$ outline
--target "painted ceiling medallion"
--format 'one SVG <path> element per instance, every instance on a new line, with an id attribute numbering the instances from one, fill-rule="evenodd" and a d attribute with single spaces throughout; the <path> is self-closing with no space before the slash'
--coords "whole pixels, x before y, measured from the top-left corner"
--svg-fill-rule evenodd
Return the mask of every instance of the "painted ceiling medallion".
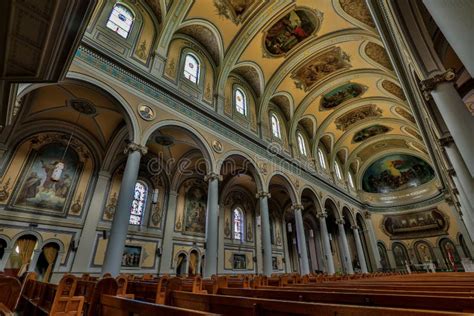
<path id="1" fill-rule="evenodd" d="M 383 47 L 375 43 L 371 42 L 369 42 L 365 47 L 365 52 L 369 58 L 386 68 L 393 71 L 393 67 L 386 51 Z"/>
<path id="2" fill-rule="evenodd" d="M 413 116 L 405 110 L 404 109 L 400 107 L 396 107 L 395 110 L 396 113 L 404 118 L 409 121 L 415 124 L 416 124 L 416 122 Z"/>
<path id="3" fill-rule="evenodd" d="M 242 22 L 248 14 L 250 12 L 250 8 L 255 1 L 256 0 L 214 0 L 214 5 L 217 11 L 217 14 L 221 17 L 231 20 L 233 23 L 238 24 Z"/>
<path id="4" fill-rule="evenodd" d="M 291 77 L 295 80 L 296 87 L 307 91 L 319 81 L 333 73 L 339 70 L 351 67 L 350 63 L 350 57 L 339 47 L 334 47 L 323 53 L 316 56 L 293 73 Z"/>
<path id="5" fill-rule="evenodd" d="M 364 173 L 362 186 L 365 191 L 371 193 L 388 193 L 413 188 L 428 182 L 434 178 L 434 172 L 431 166 L 423 160 L 415 156 L 404 154 L 392 154 L 379 159 L 372 163 Z"/>
<path id="6" fill-rule="evenodd" d="M 212 146 L 215 152 L 220 153 L 224 152 L 223 151 L 223 146 L 221 142 L 217 140 L 215 140 L 212 142 Z"/>
<path id="7" fill-rule="evenodd" d="M 353 98 L 359 97 L 361 95 L 366 91 L 367 87 L 354 83 L 347 83 L 338 87 L 323 95 L 321 99 L 321 104 L 320 109 L 331 109 L 336 107 L 344 102 Z"/>
<path id="8" fill-rule="evenodd" d="M 339 117 L 335 121 L 336 127 L 340 130 L 345 131 L 352 125 L 364 120 L 369 119 L 380 118 L 382 115 L 382 110 L 373 104 L 370 104 L 353 110 Z"/>
<path id="9" fill-rule="evenodd" d="M 95 106 L 89 101 L 85 99 L 70 99 L 69 101 L 68 99 L 68 104 L 76 111 L 82 114 L 90 116 L 95 116 L 97 113 Z"/>
<path id="10" fill-rule="evenodd" d="M 320 22 L 322 18 L 322 13 L 315 11 L 315 12 L 305 9 L 298 9 L 292 11 L 271 26 L 265 34 L 264 45 L 267 55 L 275 57 L 281 56 L 287 53 L 314 33 L 319 29 Z"/>
<path id="11" fill-rule="evenodd" d="M 338 0 L 342 8 L 346 13 L 354 18 L 359 21 L 375 29 L 375 25 L 368 8 L 364 0 Z"/>
<path id="12" fill-rule="evenodd" d="M 149 121 L 153 120 L 156 116 L 156 115 L 154 111 L 150 106 L 146 105 L 141 105 L 138 107 L 138 111 L 140 116 L 143 120 Z"/>
<path id="13" fill-rule="evenodd" d="M 372 125 L 368 127 L 364 128 L 356 133 L 353 137 L 352 141 L 353 143 L 357 143 L 362 142 L 372 137 L 379 135 L 384 134 L 390 131 L 392 129 L 388 127 L 383 125 L 375 124 L 377 125 Z"/>
<path id="14" fill-rule="evenodd" d="M 400 86 L 399 86 L 391 81 L 387 80 L 384 80 L 382 83 L 382 87 L 388 92 L 400 99 L 404 101 L 406 100 L 406 98 L 403 91 Z"/>

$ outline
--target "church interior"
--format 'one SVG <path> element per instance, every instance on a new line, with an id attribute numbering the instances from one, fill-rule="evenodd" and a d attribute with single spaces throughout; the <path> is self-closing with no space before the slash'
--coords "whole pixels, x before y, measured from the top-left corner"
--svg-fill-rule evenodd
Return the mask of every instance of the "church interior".
<path id="1" fill-rule="evenodd" d="M 0 2 L 0 101 L 0 315 L 387 315 L 474 315 L 474 40 L 472 36 L 474 3 L 470 0 L 10 0 Z"/>

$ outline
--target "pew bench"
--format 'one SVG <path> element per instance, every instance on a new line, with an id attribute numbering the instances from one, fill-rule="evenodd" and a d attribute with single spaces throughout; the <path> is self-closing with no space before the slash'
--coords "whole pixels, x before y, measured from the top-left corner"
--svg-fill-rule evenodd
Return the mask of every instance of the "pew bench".
<path id="1" fill-rule="evenodd" d="M 12 315 L 15 310 L 20 296 L 21 288 L 21 284 L 16 278 L 2 275 L 0 278 L 0 315 Z"/>

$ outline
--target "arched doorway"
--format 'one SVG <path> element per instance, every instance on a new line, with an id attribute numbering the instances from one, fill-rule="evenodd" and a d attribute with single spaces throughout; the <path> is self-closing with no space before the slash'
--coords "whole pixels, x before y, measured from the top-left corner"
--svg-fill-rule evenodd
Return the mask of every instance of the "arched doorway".
<path id="1" fill-rule="evenodd" d="M 385 246 L 382 242 L 377 242 L 377 247 L 381 260 L 381 264 L 383 271 L 387 271 L 391 269 L 390 261 L 389 260 L 387 250 Z"/>
<path id="2" fill-rule="evenodd" d="M 37 239 L 35 235 L 27 234 L 29 235 L 24 235 L 19 238 L 14 245 L 12 254 L 11 254 L 5 270 L 9 270 L 9 274 L 21 276 L 25 272 L 29 270 L 30 263 L 33 257 L 34 251 L 37 245 Z"/>
<path id="3" fill-rule="evenodd" d="M 190 253 L 189 258 L 188 272 L 188 276 L 194 276 L 199 273 L 199 266 L 198 268 L 199 260 L 199 256 L 197 251 L 196 250 L 192 250 Z"/>
<path id="4" fill-rule="evenodd" d="M 38 275 L 38 280 L 42 280 L 44 282 L 49 282 L 52 275 L 55 264 L 58 257 L 58 253 L 60 248 L 57 243 L 49 242 L 43 247 L 36 264 L 35 271 Z"/>
<path id="5" fill-rule="evenodd" d="M 186 275 L 187 257 L 184 253 L 182 253 L 178 255 L 176 262 L 176 275 L 178 276 L 182 276 Z"/>
<path id="6" fill-rule="evenodd" d="M 404 270 L 406 269 L 406 265 L 410 265 L 410 261 L 406 247 L 401 243 L 395 241 L 392 245 L 392 251 L 394 255 L 396 267 L 397 269 Z"/>

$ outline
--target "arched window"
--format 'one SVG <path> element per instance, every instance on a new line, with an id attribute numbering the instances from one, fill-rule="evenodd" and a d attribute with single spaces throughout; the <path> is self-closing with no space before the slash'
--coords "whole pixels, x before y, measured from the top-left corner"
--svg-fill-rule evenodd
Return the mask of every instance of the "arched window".
<path id="1" fill-rule="evenodd" d="M 306 145 L 304 138 L 301 133 L 298 133 L 297 135 L 297 139 L 299 150 L 301 155 L 306 156 L 307 156 Z"/>
<path id="2" fill-rule="evenodd" d="M 280 124 L 278 117 L 273 113 L 271 115 L 271 121 L 272 133 L 274 137 L 281 139 L 281 135 Z"/>
<path id="3" fill-rule="evenodd" d="M 135 186 L 134 197 L 132 204 L 129 221 L 129 224 L 134 225 L 141 225 L 142 223 L 143 216 L 146 205 L 146 200 L 148 192 L 148 188 L 146 184 L 140 181 L 138 181 Z"/>
<path id="4" fill-rule="evenodd" d="M 326 164 L 325 157 L 321 149 L 322 148 L 318 148 L 318 155 L 320 166 L 324 169 L 326 169 Z"/>
<path id="5" fill-rule="evenodd" d="M 352 175 L 349 171 L 348 173 L 348 180 L 350 187 L 354 189 L 355 187 L 353 180 Z"/>
<path id="6" fill-rule="evenodd" d="M 335 171 L 336 173 L 337 179 L 341 180 L 342 178 L 342 174 L 340 168 L 340 167 L 337 161 L 335 161 L 334 164 Z"/>
<path id="7" fill-rule="evenodd" d="M 196 84 L 199 82 L 200 64 L 197 58 L 193 55 L 188 53 L 185 57 L 184 69 L 183 73 L 185 78 Z"/>
<path id="8" fill-rule="evenodd" d="M 233 220 L 234 226 L 233 224 L 234 239 L 242 241 L 243 239 L 243 227 L 244 223 L 243 214 L 242 210 L 240 208 L 236 208 L 233 212 Z"/>
<path id="9" fill-rule="evenodd" d="M 234 92 L 234 98 L 235 108 L 237 112 L 245 116 L 247 115 L 247 99 L 245 94 L 240 88 L 236 88 Z"/>
<path id="10" fill-rule="evenodd" d="M 124 38 L 127 38 L 132 26 L 134 18 L 133 13 L 129 9 L 122 5 L 116 4 L 112 10 L 107 22 L 106 26 L 110 29 L 118 34 Z"/>

